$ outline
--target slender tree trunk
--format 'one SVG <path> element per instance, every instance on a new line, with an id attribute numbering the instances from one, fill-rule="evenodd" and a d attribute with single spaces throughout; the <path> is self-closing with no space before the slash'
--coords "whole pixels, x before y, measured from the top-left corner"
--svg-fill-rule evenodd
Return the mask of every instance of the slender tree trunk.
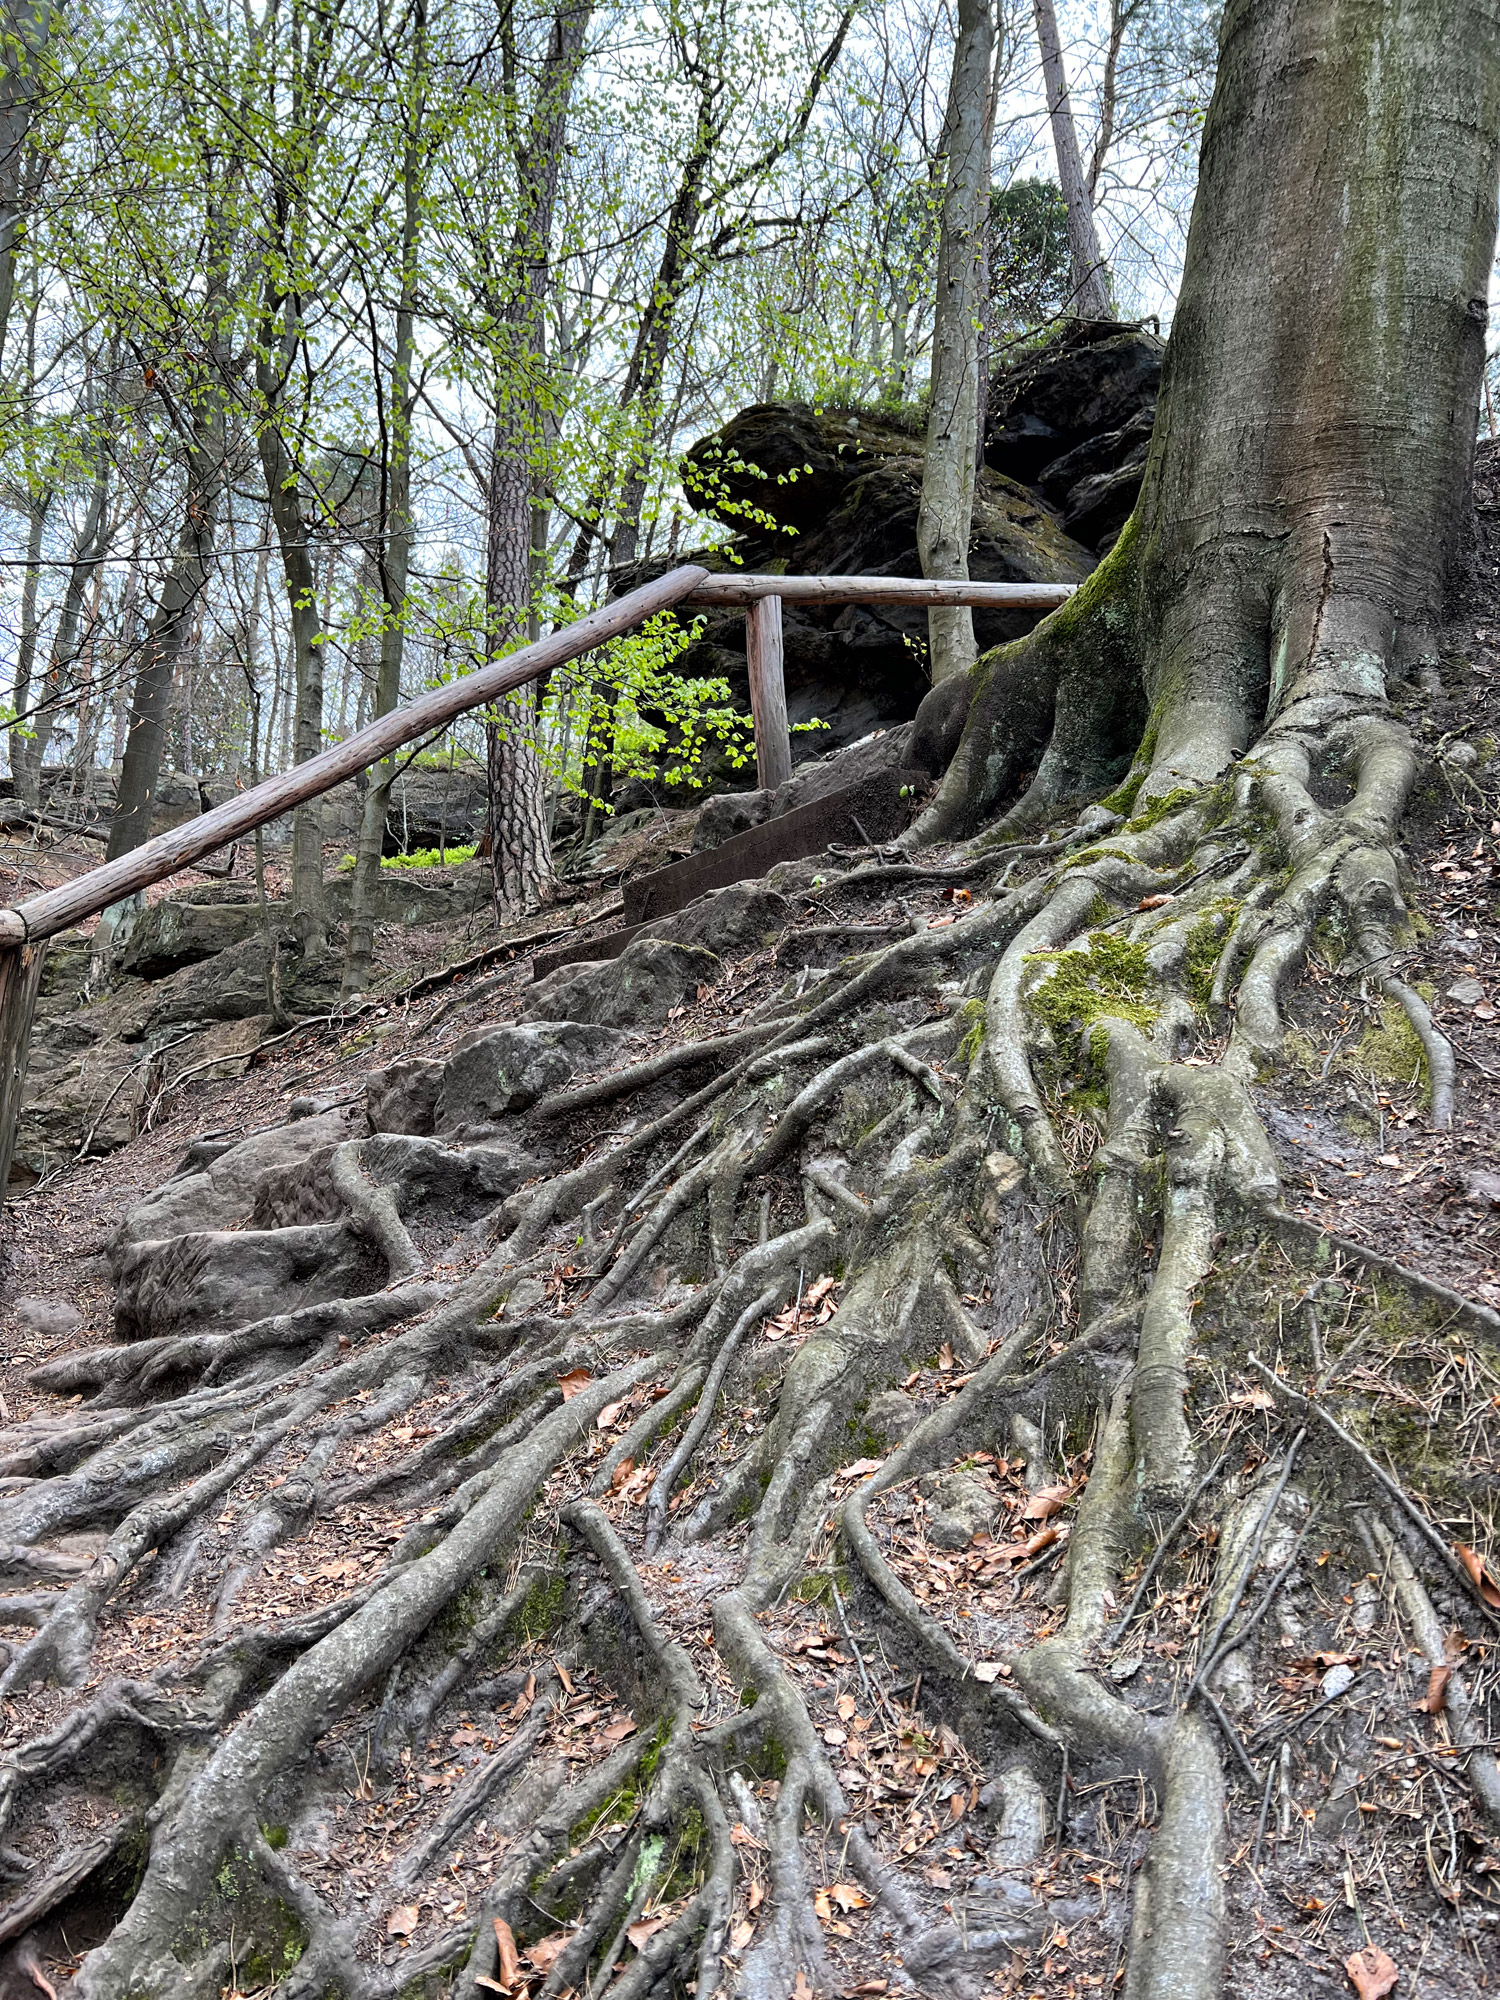
<path id="1" fill-rule="evenodd" d="M 399 704 L 405 633 L 405 607 L 413 534 L 410 500 L 417 268 L 421 221 L 423 124 L 426 60 L 427 0 L 417 0 L 413 33 L 413 100 L 403 156 L 403 209 L 399 295 L 383 446 L 380 538 L 376 552 L 384 611 L 373 703 L 374 719 L 389 713 Z M 353 883 L 344 993 L 355 994 L 367 984 L 374 951 L 374 908 L 396 760 L 387 758 L 372 774 L 364 796 Z M 372 363 L 378 392 L 379 358 L 372 353 Z"/>
<path id="2" fill-rule="evenodd" d="M 7 0 L 0 8 L 0 360 L 3 354 L 15 289 L 15 269 L 26 218 L 35 203 L 45 166 L 43 157 L 28 147 L 31 120 L 42 85 L 45 54 L 56 13 L 47 0 Z"/>
<path id="3" fill-rule="evenodd" d="M 993 23 L 988 0 L 960 0 L 959 23 L 943 136 L 945 171 L 938 264 L 930 402 L 918 527 L 918 544 L 924 576 L 967 580 L 976 464 L 975 441 L 981 403 L 978 336 L 981 204 L 989 183 L 988 145 Z M 975 658 L 973 619 L 968 607 L 929 610 L 930 671 L 934 684 L 968 670 Z"/>
<path id="4" fill-rule="evenodd" d="M 271 517 L 274 522 L 285 581 L 292 638 L 294 674 L 291 745 L 293 765 L 308 761 L 322 750 L 325 658 L 324 636 L 317 603 L 316 576 L 297 474 L 279 428 L 278 411 L 294 344 L 275 331 L 274 320 L 286 302 L 269 305 L 255 377 L 262 406 L 257 439 Z M 292 884 L 292 921 L 304 958 L 313 963 L 326 949 L 322 848 L 322 802 L 315 800 L 297 809 L 293 819 Z M 280 350 L 281 366 L 273 357 Z"/>
<path id="5" fill-rule="evenodd" d="M 226 475 L 223 396 L 209 383 L 194 397 L 193 436 L 188 456 L 187 489 L 176 557 L 150 621 L 133 690 L 122 766 L 106 858 L 116 859 L 148 838 L 168 725 L 168 710 L 179 660 L 191 636 L 210 575 Z"/>
<path id="6" fill-rule="evenodd" d="M 86 591 L 96 579 L 96 557 L 101 554 L 111 464 L 107 444 L 101 446 L 89 502 L 77 536 L 54 637 L 42 697 L 32 724 L 33 734 L 24 745 L 25 796 L 40 798 L 41 775 L 60 704 L 69 694 L 79 654 L 79 631 Z"/>
<path id="7" fill-rule="evenodd" d="M 22 589 L 20 630 L 13 698 L 13 706 L 18 720 L 7 733 L 11 774 L 19 796 L 37 801 L 27 790 L 31 772 L 24 732 L 32 726 L 26 717 L 30 704 L 39 626 L 37 611 L 42 541 L 47 517 L 57 492 L 50 487 L 29 497 L 26 567 Z"/>
<path id="8" fill-rule="evenodd" d="M 1060 189 L 1065 203 L 1073 291 L 1072 304 L 1075 314 L 1090 319 L 1109 319 L 1111 310 L 1102 256 L 1099 248 L 1090 186 L 1084 171 L 1071 106 L 1065 66 L 1053 0 L 1033 0 Z"/>
<path id="9" fill-rule="evenodd" d="M 532 517 L 545 436 L 537 386 L 545 351 L 543 309 L 550 277 L 550 242 L 569 105 L 593 0 L 563 0 L 554 18 L 537 99 L 517 164 L 523 212 L 510 251 L 509 292 L 500 311 L 495 425 L 487 497 L 486 610 L 491 658 L 526 631 L 532 601 Z M 550 896 L 553 881 L 543 773 L 535 742 L 536 692 L 530 685 L 505 698 L 486 730 L 491 862 L 497 911 L 507 917 L 536 907 Z"/>

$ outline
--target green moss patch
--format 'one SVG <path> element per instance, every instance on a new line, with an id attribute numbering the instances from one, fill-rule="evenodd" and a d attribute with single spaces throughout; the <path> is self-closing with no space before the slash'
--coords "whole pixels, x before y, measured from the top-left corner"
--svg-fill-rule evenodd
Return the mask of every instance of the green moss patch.
<path id="1" fill-rule="evenodd" d="M 1425 1050 L 1398 1001 L 1388 998 L 1382 1005 L 1380 1021 L 1365 1031 L 1354 1052 L 1354 1061 L 1378 1080 L 1396 1088 L 1407 1089 L 1419 1084 L 1425 1098 L 1430 1095 L 1430 1078 Z"/>
<path id="2" fill-rule="evenodd" d="M 1224 897 L 1219 899 L 1190 926 L 1184 941 L 1184 977 L 1191 997 L 1200 1008 L 1208 1008 L 1218 963 L 1240 906 L 1233 898 Z"/>
<path id="3" fill-rule="evenodd" d="M 1151 799 L 1128 821 L 1125 831 L 1134 833 L 1147 830 L 1171 815 L 1195 803 L 1200 794 L 1193 787 L 1179 787 Z"/>
<path id="4" fill-rule="evenodd" d="M 1107 931 L 1090 933 L 1082 949 L 1032 954 L 1027 963 L 1052 965 L 1054 969 L 1027 998 L 1030 1008 L 1045 1024 L 1060 1036 L 1079 1031 L 1107 1015 L 1127 1020 L 1146 1030 L 1155 1023 L 1161 1008 L 1143 946 Z"/>

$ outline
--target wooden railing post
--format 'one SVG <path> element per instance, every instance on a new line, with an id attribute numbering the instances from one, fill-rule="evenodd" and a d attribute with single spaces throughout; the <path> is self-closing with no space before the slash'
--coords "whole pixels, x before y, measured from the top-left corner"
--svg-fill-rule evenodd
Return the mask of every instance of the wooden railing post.
<path id="1" fill-rule="evenodd" d="M 747 666 L 756 745 L 758 783 L 762 789 L 773 790 L 790 778 L 792 768 L 784 680 L 782 600 L 778 594 L 757 597 L 747 608 Z"/>
<path id="2" fill-rule="evenodd" d="M 4 1197 L 10 1173 L 17 1122 L 26 1075 L 31 1024 L 46 950 L 46 941 L 0 947 L 0 1202 Z"/>

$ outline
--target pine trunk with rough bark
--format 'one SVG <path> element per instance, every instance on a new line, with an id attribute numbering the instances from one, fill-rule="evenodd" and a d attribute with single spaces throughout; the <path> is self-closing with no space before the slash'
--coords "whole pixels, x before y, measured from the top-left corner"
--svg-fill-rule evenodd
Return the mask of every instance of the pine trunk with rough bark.
<path id="1" fill-rule="evenodd" d="M 1379 1992 L 1382 1936 L 1415 2000 L 1485 1992 L 1500 1780 L 1489 1666 L 1498 1618 L 1472 1548 L 1493 1548 L 1500 1321 L 1469 1299 L 1287 1209 L 1255 1092 L 1276 1074 L 1284 1003 L 1318 927 L 1322 983 L 1405 1014 L 1440 1124 L 1452 1094 L 1452 1052 L 1394 963 L 1408 920 L 1395 843 L 1417 756 L 1398 704 L 1427 672 L 1465 513 L 1500 165 L 1500 5 L 1468 0 L 1443 20 L 1402 0 L 1231 0 L 1156 436 L 1136 519 L 1072 605 L 979 663 L 959 754 L 905 857 L 820 858 L 816 909 L 944 908 L 829 969 L 789 979 L 755 925 L 720 1008 L 689 991 L 645 1052 L 545 1009 L 625 996 L 640 964 L 565 968 L 552 985 L 414 999 L 406 1053 L 353 1104 L 196 1156 L 127 1216 L 110 1249 L 118 1329 L 31 1372 L 53 1406 L 7 1430 L 0 1554 L 9 1583 L 0 1863 L 14 1880 L 6 1975 L 51 1974 L 78 1916 L 95 1924 L 68 2000 L 203 2000 L 272 1983 L 282 2000 L 786 1997 L 879 1990 L 938 1999 L 1114 1987 L 1131 2000 L 1271 2000 L 1350 1963 Z"/>

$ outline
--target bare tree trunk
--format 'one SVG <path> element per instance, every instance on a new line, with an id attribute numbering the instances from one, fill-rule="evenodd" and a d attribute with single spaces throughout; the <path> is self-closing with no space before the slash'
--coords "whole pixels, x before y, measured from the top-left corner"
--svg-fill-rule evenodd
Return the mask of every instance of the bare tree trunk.
<path id="1" fill-rule="evenodd" d="M 45 678 L 45 691 L 35 713 L 32 736 L 23 746 L 24 781 L 19 787 L 29 799 L 40 799 L 41 774 L 60 704 L 68 696 L 79 653 L 79 628 L 87 587 L 96 580 L 96 557 L 101 554 L 111 463 L 108 440 L 101 442 L 90 499 L 76 539 Z"/>
<path id="2" fill-rule="evenodd" d="M 534 385 L 544 351 L 543 309 L 550 277 L 550 241 L 568 110 L 593 0 L 563 0 L 555 13 L 535 106 L 517 160 L 522 213 L 510 251 L 509 292 L 499 315 L 502 336 L 496 372 L 496 416 L 487 497 L 486 605 L 492 658 L 526 630 L 532 602 L 532 519 L 544 442 L 542 416 Z M 486 729 L 491 862 L 496 908 L 504 917 L 535 908 L 550 896 L 553 879 L 543 773 L 535 743 L 536 693 L 530 685 L 506 698 Z"/>
<path id="3" fill-rule="evenodd" d="M 933 344 L 932 381 L 917 539 L 924 576 L 966 580 L 976 465 L 975 441 L 981 403 L 978 331 L 982 197 L 987 189 L 993 26 L 988 0 L 960 0 L 959 21 L 943 135 L 945 169 Z M 975 659 L 973 620 L 969 608 L 933 607 L 928 613 L 931 678 L 936 683 L 969 670 Z"/>
<path id="4" fill-rule="evenodd" d="M 194 628 L 202 595 L 209 581 L 226 476 L 226 457 L 222 393 L 205 383 L 193 399 L 191 440 L 188 453 L 187 484 L 177 554 L 150 622 L 133 691 L 126 742 L 106 858 L 114 860 L 148 838 L 167 729 L 168 709 L 178 662 Z"/>
<path id="5" fill-rule="evenodd" d="M 256 363 L 257 387 L 264 407 L 258 425 L 258 444 L 270 511 L 275 526 L 286 585 L 293 644 L 295 687 L 292 726 L 292 762 L 301 765 L 322 751 L 325 651 L 317 601 L 316 578 L 298 479 L 278 425 L 277 414 L 285 373 L 270 357 Z M 292 923 L 305 959 L 313 962 L 322 956 L 327 943 L 324 904 L 321 801 L 298 807 L 293 820 L 292 879 Z M 267 328 L 262 335 L 262 353 L 269 356 L 280 346 L 287 365 L 291 360 L 284 343 Z"/>
<path id="6" fill-rule="evenodd" d="M 400 281 L 388 408 L 384 409 L 380 538 L 375 551 L 385 612 L 374 693 L 373 720 L 391 712 L 399 702 L 405 631 L 405 603 L 413 535 L 410 501 L 413 397 L 411 381 L 414 354 L 418 247 L 421 221 L 421 174 L 427 19 L 426 0 L 417 0 L 414 22 L 413 67 L 414 91 L 403 155 L 403 209 Z M 343 991 L 354 994 L 367 984 L 374 951 L 374 907 L 396 760 L 387 758 L 374 770 L 364 797 L 351 898 L 349 937 Z M 379 358 L 372 354 L 372 369 L 379 396 Z"/>
<path id="7" fill-rule="evenodd" d="M 11 774 L 19 796 L 26 798 L 31 768 L 26 754 L 27 746 L 22 731 L 31 726 L 26 717 L 29 708 L 39 627 L 37 612 L 41 549 L 46 520 L 57 493 L 54 487 L 29 496 L 26 565 L 21 601 L 20 633 L 12 704 L 18 718 L 7 734 Z"/>
<path id="8" fill-rule="evenodd" d="M 14 298 L 16 258 L 26 219 L 39 191 L 46 160 L 27 145 L 34 108 L 41 89 L 43 64 L 55 14 L 48 0 L 7 0 L 0 8 L 0 356 L 1 360 Z"/>
<path id="9" fill-rule="evenodd" d="M 1107 320 L 1111 311 L 1103 262 L 1098 243 L 1090 185 L 1082 165 L 1053 0 L 1033 0 L 1059 181 L 1066 209 L 1073 291 L 1073 309 L 1080 317 Z"/>

